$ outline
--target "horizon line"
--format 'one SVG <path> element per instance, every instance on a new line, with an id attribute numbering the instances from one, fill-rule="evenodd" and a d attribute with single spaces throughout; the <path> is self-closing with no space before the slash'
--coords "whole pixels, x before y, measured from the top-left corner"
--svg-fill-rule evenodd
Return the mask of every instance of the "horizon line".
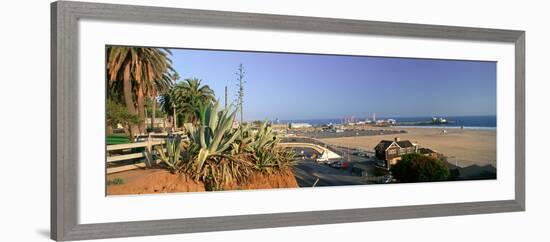
<path id="1" fill-rule="evenodd" d="M 410 116 L 384 116 L 386 115 L 378 116 L 377 114 L 377 120 L 391 118 L 418 118 L 435 117 L 439 118 L 458 117 L 482 117 L 497 116 L 497 114 L 485 114 L 481 115 L 432 115 Z M 343 116 L 345 117 L 335 118 L 294 118 L 290 119 L 286 118 L 281 119 L 277 118 L 265 119 L 251 119 L 245 121 L 251 121 L 261 121 L 266 120 L 270 121 L 278 119 L 281 121 L 304 120 L 339 120 L 352 117 L 353 116 Z M 369 119 L 373 117 L 371 116 L 367 116 L 363 117 L 353 117 L 356 119 Z"/>

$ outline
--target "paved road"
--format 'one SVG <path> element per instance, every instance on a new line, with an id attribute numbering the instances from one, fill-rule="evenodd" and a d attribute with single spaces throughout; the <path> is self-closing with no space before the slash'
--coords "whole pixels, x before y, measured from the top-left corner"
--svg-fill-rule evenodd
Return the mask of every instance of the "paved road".
<path id="1" fill-rule="evenodd" d="M 312 187 L 318 177 L 320 179 L 315 186 L 330 186 L 353 185 L 363 185 L 367 184 L 360 176 L 354 175 L 349 172 L 350 171 L 339 169 L 333 168 L 323 164 L 320 164 L 312 160 L 301 160 L 294 167 L 295 176 L 297 180 L 300 187 Z"/>
<path id="2" fill-rule="evenodd" d="M 311 187 L 319 177 L 319 180 L 315 186 L 331 186 L 354 185 L 363 185 L 368 184 L 365 178 L 361 177 L 361 172 L 356 170 L 356 174 L 353 174 L 348 170 L 334 168 L 327 165 L 319 163 L 313 160 L 314 154 L 317 152 L 310 148 L 300 148 L 296 147 L 294 149 L 300 156 L 306 158 L 297 163 L 294 168 L 296 178 L 300 187 Z M 354 155 L 357 150 L 349 147 L 343 147 L 327 145 L 320 141 L 305 137 L 294 137 L 285 139 L 283 142 L 300 142 L 316 144 L 328 148 L 342 157 L 339 161 L 348 162 L 350 167 L 357 165 L 363 167 L 363 171 L 370 175 L 376 175 L 380 169 L 376 167 L 376 160 L 372 158 L 368 158 L 363 156 Z M 373 155 L 370 151 L 368 155 Z"/>

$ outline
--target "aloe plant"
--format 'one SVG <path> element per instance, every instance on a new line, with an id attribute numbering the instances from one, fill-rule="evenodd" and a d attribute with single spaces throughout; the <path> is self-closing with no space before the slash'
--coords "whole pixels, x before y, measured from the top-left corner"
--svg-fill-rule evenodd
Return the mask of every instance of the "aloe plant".
<path id="1" fill-rule="evenodd" d="M 166 142 L 166 153 L 162 146 L 156 146 L 156 150 L 160 157 L 160 160 L 168 167 L 170 171 L 174 173 L 181 169 L 183 163 L 180 157 L 181 155 L 181 136 L 177 135 L 167 137 Z"/>

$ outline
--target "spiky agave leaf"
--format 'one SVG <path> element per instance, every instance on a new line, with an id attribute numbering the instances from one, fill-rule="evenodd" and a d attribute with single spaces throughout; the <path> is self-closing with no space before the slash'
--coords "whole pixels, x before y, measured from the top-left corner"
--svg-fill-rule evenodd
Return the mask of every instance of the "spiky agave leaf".
<path id="1" fill-rule="evenodd" d="M 155 148 L 160 157 L 160 160 L 167 166 L 168 166 L 171 172 L 177 172 L 181 167 L 181 163 L 182 163 L 180 155 L 181 155 L 181 138 L 178 134 L 177 136 L 167 138 L 165 148 L 166 146 L 166 153 L 161 145 Z"/>
<path id="2" fill-rule="evenodd" d="M 233 129 L 232 125 L 236 115 L 236 111 L 228 108 L 218 111 L 219 107 L 219 102 L 211 104 L 202 106 L 197 111 L 197 115 L 199 123 L 195 125 L 189 124 L 184 125 L 190 138 L 192 150 L 196 150 L 195 154 L 192 158 L 189 167 L 193 172 L 192 176 L 196 179 L 201 179 L 214 187 L 219 188 L 221 184 L 238 180 L 244 175 L 239 173 L 246 173 L 247 165 L 238 164 L 240 160 L 234 159 L 230 156 L 238 154 L 233 152 L 235 145 L 235 141 L 239 136 L 239 132 Z"/>

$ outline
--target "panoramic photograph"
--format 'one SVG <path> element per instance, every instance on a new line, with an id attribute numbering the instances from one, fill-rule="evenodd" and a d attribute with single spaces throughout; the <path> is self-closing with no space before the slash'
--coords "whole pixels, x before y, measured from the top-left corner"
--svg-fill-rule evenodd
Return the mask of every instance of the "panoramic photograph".
<path id="1" fill-rule="evenodd" d="M 457 182 L 471 180 L 493 180 L 497 178 L 496 161 L 496 81 L 497 62 L 492 61 L 429 59 L 390 57 L 194 49 L 107 45 L 106 50 L 105 130 L 106 154 L 105 186 L 106 196 L 122 195 L 267 189 L 365 185 L 384 185 L 426 182 Z"/>

